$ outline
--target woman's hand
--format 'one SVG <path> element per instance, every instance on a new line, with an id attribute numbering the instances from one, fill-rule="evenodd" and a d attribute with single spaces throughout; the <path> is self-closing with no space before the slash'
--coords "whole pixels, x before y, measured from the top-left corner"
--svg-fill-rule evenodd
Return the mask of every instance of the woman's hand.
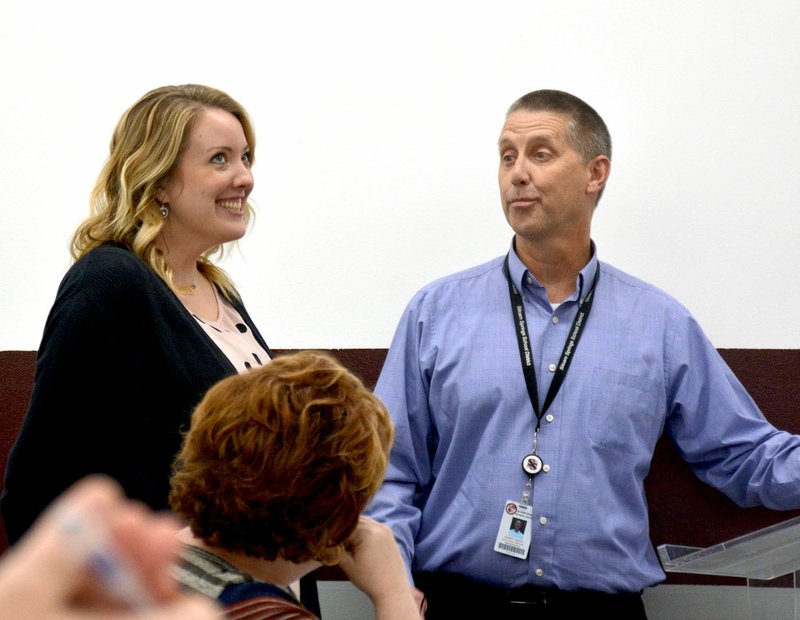
<path id="1" fill-rule="evenodd" d="M 353 584 L 369 596 L 376 608 L 376 616 L 378 620 L 417 620 L 424 618 L 424 614 L 415 598 L 415 592 L 410 583 L 402 557 L 390 528 L 368 517 L 362 516 L 349 544 L 347 552 L 339 565 Z"/>

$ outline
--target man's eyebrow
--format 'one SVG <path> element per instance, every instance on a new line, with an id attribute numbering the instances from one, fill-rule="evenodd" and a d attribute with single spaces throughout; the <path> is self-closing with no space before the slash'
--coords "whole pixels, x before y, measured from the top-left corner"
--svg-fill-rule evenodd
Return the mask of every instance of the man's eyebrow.
<path id="1" fill-rule="evenodd" d="M 542 146 L 547 147 L 552 147 L 553 143 L 553 139 L 549 136 L 543 134 L 528 137 L 523 146 L 523 150 L 533 147 L 537 148 Z M 498 144 L 497 142 L 498 149 L 502 149 L 506 147 L 516 149 L 517 147 L 512 139 L 501 135 L 498 139 Z"/>
<path id="2" fill-rule="evenodd" d="M 508 145 L 508 146 L 512 145 L 512 141 L 507 137 L 504 137 L 502 134 L 498 139 L 498 148 L 501 148 Z"/>

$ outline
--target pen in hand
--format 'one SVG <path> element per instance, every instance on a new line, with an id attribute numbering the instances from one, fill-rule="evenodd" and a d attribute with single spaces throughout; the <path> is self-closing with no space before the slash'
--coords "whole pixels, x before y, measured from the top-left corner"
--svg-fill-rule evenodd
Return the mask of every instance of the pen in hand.
<path id="1" fill-rule="evenodd" d="M 73 506 L 64 506 L 59 508 L 56 518 L 61 533 L 70 553 L 75 554 L 80 563 L 86 566 L 98 579 L 104 589 L 111 597 L 132 610 L 141 611 L 152 607 L 156 604 L 131 564 L 118 550 L 105 525 L 87 511 Z"/>

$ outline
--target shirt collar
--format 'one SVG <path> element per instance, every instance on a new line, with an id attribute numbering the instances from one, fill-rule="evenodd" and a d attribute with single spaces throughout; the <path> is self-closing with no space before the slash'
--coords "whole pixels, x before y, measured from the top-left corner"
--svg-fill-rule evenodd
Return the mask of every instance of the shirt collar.
<path id="1" fill-rule="evenodd" d="M 595 242 L 590 239 L 591 249 L 591 257 L 589 261 L 582 269 L 576 279 L 575 292 L 564 301 L 569 301 L 578 299 L 579 292 L 585 297 L 590 291 L 595 277 L 596 272 L 599 268 L 599 264 Z M 533 275 L 529 272 L 516 253 L 514 243 L 514 239 L 512 238 L 509 253 L 509 269 L 512 281 L 520 291 L 524 290 L 526 283 L 542 288 L 541 286 Z M 530 277 L 530 283 L 527 281 Z"/>

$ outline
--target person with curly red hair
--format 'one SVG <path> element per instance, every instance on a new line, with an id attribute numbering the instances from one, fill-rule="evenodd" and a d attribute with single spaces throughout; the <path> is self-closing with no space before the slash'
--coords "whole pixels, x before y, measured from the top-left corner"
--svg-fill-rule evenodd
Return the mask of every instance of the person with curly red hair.
<path id="1" fill-rule="evenodd" d="M 395 432 L 384 405 L 358 379 L 329 354 L 309 351 L 279 356 L 267 365 L 224 379 L 211 388 L 196 409 L 176 461 L 171 482 L 170 507 L 189 524 L 178 536 L 186 544 L 177 576 L 184 586 L 219 600 L 225 606 L 229 618 L 269 618 L 282 610 L 281 618 L 317 618 L 294 597 L 289 585 L 322 565 L 339 564 L 350 580 L 373 600 L 378 620 L 421 617 L 392 530 L 360 514 L 382 482 Z"/>

